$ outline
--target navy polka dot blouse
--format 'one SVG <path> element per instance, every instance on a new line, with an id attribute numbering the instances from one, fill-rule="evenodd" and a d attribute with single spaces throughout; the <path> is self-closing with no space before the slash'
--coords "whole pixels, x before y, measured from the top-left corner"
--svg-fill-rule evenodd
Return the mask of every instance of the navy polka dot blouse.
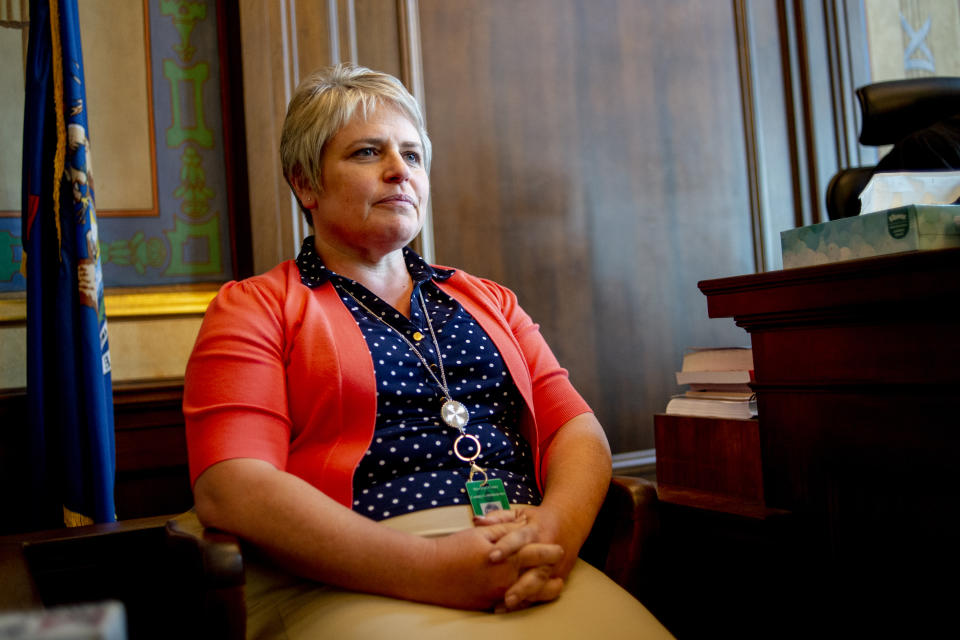
<path id="1" fill-rule="evenodd" d="M 376 520 L 428 508 L 469 503 L 463 486 L 469 475 L 469 465 L 453 455 L 453 442 L 460 433 L 440 420 L 443 391 L 398 332 L 417 348 L 436 376 L 441 380 L 436 351 L 417 293 L 421 293 L 442 354 L 443 368 L 451 395 L 469 409 L 470 419 L 464 430 L 479 439 L 483 447 L 477 462 L 491 478 L 501 478 L 511 503 L 540 504 L 530 447 L 518 430 L 524 403 L 494 343 L 463 307 L 431 282 L 447 280 L 453 272 L 433 268 L 411 249 L 404 248 L 404 258 L 414 283 L 409 320 L 359 283 L 329 271 L 313 249 L 313 236 L 305 239 L 297 261 L 303 285 L 313 288 L 331 282 L 360 327 L 373 358 L 377 388 L 377 415 L 373 441 L 354 474 L 354 510 Z M 461 454 L 472 454 L 469 440 L 460 444 Z M 357 300 L 382 319 L 372 316 Z"/>

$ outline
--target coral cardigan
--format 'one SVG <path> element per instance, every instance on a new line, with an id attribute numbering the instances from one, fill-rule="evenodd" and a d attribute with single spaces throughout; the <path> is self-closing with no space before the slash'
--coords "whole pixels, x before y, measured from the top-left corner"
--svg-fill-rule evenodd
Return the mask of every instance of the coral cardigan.
<path id="1" fill-rule="evenodd" d="M 352 505 L 353 474 L 374 436 L 377 399 L 373 360 L 358 326 L 330 283 L 314 289 L 302 285 L 296 264 L 291 259 L 260 276 L 225 284 L 207 311 L 186 370 L 184 409 L 191 482 L 214 463 L 233 458 L 257 458 L 302 478 L 347 507 Z M 526 404 L 521 430 L 531 445 L 538 485 L 542 488 L 541 467 L 547 440 L 568 420 L 591 409 L 574 389 L 535 325 L 509 289 L 458 270 L 447 281 L 436 283 L 472 315 L 497 346 Z"/>

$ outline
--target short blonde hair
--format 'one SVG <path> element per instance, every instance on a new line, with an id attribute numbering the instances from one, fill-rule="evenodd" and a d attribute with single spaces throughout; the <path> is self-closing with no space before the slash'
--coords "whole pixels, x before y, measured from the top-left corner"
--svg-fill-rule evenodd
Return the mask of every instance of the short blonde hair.
<path id="1" fill-rule="evenodd" d="M 325 145 L 354 115 L 359 109 L 364 118 L 383 103 L 397 108 L 408 117 L 419 133 L 423 149 L 424 166 L 429 171 L 432 148 L 419 104 L 398 79 L 391 75 L 350 64 L 340 64 L 313 72 L 299 84 L 289 104 L 281 134 L 280 153 L 283 173 L 290 187 L 307 185 L 319 192 L 321 181 L 320 172 Z"/>

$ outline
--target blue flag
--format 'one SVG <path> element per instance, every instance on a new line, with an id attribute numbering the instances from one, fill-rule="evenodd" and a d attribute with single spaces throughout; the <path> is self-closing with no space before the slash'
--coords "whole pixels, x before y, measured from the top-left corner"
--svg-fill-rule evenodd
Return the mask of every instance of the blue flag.
<path id="1" fill-rule="evenodd" d="M 27 283 L 27 406 L 30 449 L 32 527 L 66 526 L 115 521 L 114 492 L 115 459 L 112 388 L 95 206 L 77 0 L 31 0 L 23 148 L 22 233 L 24 252 L 22 264 Z"/>

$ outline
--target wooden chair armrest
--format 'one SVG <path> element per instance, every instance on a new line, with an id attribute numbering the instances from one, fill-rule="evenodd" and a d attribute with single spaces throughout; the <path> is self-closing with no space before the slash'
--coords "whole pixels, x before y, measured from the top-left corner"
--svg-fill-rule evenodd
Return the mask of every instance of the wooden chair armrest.
<path id="1" fill-rule="evenodd" d="M 0 542 L 0 591 L 0 611 L 34 609 L 42 606 L 42 601 L 35 581 L 30 571 L 23 544 L 16 541 Z"/>
<path id="2" fill-rule="evenodd" d="M 166 535 L 168 548 L 174 568 L 180 580 L 182 606 L 191 610 L 191 614 L 198 622 L 197 637 L 243 639 L 246 632 L 246 609 L 244 595 L 245 580 L 241 545 L 234 535 L 201 526 L 193 509 L 168 521 L 166 525 Z"/>
<path id="3" fill-rule="evenodd" d="M 119 522 L 21 533 L 0 538 L 0 609 L 25 610 L 115 599 L 124 604 L 130 637 L 141 637 L 149 631 L 151 637 L 162 637 L 169 631 L 182 627 L 178 609 L 168 605 L 170 596 L 169 565 L 165 552 L 163 524 L 169 517 L 153 517 Z"/>
<path id="4" fill-rule="evenodd" d="M 603 571 L 606 575 L 640 599 L 652 579 L 653 550 L 659 528 L 656 487 L 653 483 L 641 478 L 616 476 L 612 480 L 606 497 L 590 534 L 581 551 L 581 557 Z"/>
<path id="5" fill-rule="evenodd" d="M 195 512 L 191 510 L 166 521 L 167 544 L 179 557 L 182 552 L 189 555 L 189 560 L 197 564 L 191 566 L 199 571 L 196 575 L 202 577 L 205 585 L 216 588 L 242 586 L 244 582 L 244 573 L 242 555 L 239 540 L 231 534 L 205 527 L 197 519 Z"/>

